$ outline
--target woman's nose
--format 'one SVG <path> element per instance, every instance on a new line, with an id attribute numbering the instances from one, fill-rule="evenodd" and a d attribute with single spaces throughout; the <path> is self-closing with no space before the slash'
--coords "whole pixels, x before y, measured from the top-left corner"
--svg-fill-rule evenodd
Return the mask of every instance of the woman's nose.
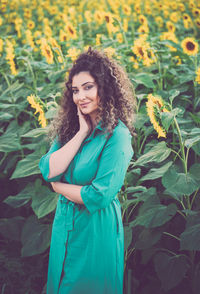
<path id="1" fill-rule="evenodd" d="M 78 100 L 82 100 L 86 98 L 85 92 L 83 90 L 79 90 L 79 92 L 77 94 L 77 98 Z"/>

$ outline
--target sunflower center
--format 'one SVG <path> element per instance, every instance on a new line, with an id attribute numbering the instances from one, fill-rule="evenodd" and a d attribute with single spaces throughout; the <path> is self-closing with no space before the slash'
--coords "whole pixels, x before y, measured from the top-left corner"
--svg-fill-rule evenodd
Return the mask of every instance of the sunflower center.
<path id="1" fill-rule="evenodd" d="M 74 32 L 71 27 L 68 27 L 69 32 L 70 32 L 73 36 Z"/>
<path id="2" fill-rule="evenodd" d="M 143 57 L 144 56 L 144 52 L 142 47 L 139 47 L 138 50 L 139 54 Z"/>
<path id="3" fill-rule="evenodd" d="M 195 47 L 194 43 L 190 42 L 187 42 L 186 46 L 189 51 L 193 51 L 195 48 Z"/>
<path id="4" fill-rule="evenodd" d="M 105 19 L 108 24 L 110 21 L 110 20 L 109 16 L 105 16 Z"/>
<path id="5" fill-rule="evenodd" d="M 51 53 L 50 50 L 46 49 L 46 52 L 49 57 L 52 55 L 49 53 Z"/>

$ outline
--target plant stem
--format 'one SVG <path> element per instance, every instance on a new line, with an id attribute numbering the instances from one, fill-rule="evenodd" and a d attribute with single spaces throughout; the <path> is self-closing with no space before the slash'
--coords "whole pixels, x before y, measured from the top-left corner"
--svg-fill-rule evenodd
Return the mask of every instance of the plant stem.
<path id="1" fill-rule="evenodd" d="M 200 189 L 197 189 L 194 194 L 191 202 L 191 208 L 192 208 L 194 201 L 199 190 Z"/>
<path id="2" fill-rule="evenodd" d="M 167 232 L 163 232 L 163 234 L 167 235 L 177 240 L 177 241 L 181 241 L 179 240 L 181 239 L 176 236 Z"/>
<path id="3" fill-rule="evenodd" d="M 182 155 L 182 158 L 183 166 L 185 174 L 187 174 L 187 165 L 185 153 L 184 149 L 184 145 L 182 139 L 180 129 L 177 121 L 175 117 L 174 119 L 175 125 L 177 130 L 179 139 L 180 147 Z"/>
<path id="4" fill-rule="evenodd" d="M 19 139 L 20 147 L 21 155 L 23 159 L 24 157 L 24 153 L 23 149 L 21 145 L 21 139 L 19 131 L 19 128 L 17 128 L 16 132 Z M 7 76 L 3 71 L 2 74 L 4 77 L 7 83 L 8 87 L 12 87 L 11 86 L 10 82 Z M 12 99 L 12 103 L 15 105 L 16 104 L 12 91 L 10 90 L 11 95 Z M 14 115 L 16 122 L 18 122 L 17 113 L 16 114 L 16 109 L 14 106 Z"/>

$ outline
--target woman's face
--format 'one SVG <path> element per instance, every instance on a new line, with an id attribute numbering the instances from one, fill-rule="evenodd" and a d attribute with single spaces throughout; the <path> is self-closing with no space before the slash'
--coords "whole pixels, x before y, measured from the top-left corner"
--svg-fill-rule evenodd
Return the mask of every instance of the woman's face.
<path id="1" fill-rule="evenodd" d="M 79 107 L 82 113 L 86 115 L 87 114 L 91 116 L 92 117 L 96 116 L 98 109 L 99 100 L 98 93 L 98 87 L 94 79 L 90 74 L 88 71 L 83 71 L 74 76 L 72 80 L 72 84 L 73 100 L 75 104 Z"/>

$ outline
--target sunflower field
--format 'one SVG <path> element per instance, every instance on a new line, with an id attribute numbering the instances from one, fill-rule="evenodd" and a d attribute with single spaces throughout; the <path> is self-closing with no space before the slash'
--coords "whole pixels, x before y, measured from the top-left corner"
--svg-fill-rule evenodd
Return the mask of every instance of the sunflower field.
<path id="1" fill-rule="evenodd" d="M 1 202 L 0 209 L 0 294 L 34 294 L 45 293 L 51 228 L 58 196 L 42 178 L 38 165 L 40 158 L 50 148 L 45 136 L 48 125 L 54 115 L 63 91 L 68 70 L 79 53 L 91 46 L 105 51 L 107 55 L 117 60 L 126 70 L 134 86 L 137 101 L 135 119 L 135 135 L 132 140 L 134 155 L 129 167 L 123 186 L 119 194 L 121 204 L 125 238 L 124 294 L 200 294 L 200 288 L 200 0 L 80 0 L 0 0 L 0 163 Z"/>

